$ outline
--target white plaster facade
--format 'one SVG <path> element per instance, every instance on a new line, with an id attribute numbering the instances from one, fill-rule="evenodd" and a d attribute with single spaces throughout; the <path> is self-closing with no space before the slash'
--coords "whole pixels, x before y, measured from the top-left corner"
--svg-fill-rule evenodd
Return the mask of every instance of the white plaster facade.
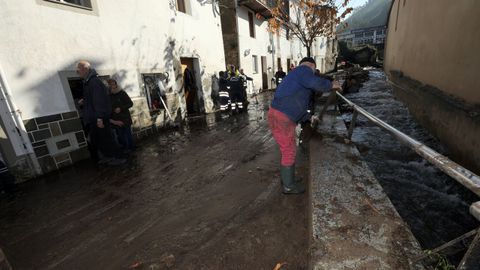
<path id="1" fill-rule="evenodd" d="M 198 0 L 185 0 L 187 12 L 183 13 L 176 10 L 176 0 L 89 0 L 92 9 L 79 8 L 65 3 L 55 3 L 62 0 L 24 0 L 20 1 L 0 0 L 0 27 L 2 35 L 0 42 L 0 66 L 3 70 L 1 79 L 8 85 L 9 97 L 18 110 L 23 120 L 75 111 L 76 109 L 68 82 L 69 78 L 77 77 L 74 64 L 81 59 L 89 60 L 100 75 L 108 75 L 117 79 L 120 85 L 132 98 L 138 108 L 134 108 L 134 124 L 140 129 L 148 126 L 164 124 L 165 114 L 151 119 L 146 100 L 142 77 L 142 73 L 168 73 L 170 79 L 167 85 L 167 103 L 173 112 L 180 112 L 183 119 L 185 115 L 185 103 L 182 88 L 182 73 L 180 63 L 180 57 L 194 58 L 195 71 L 197 82 L 204 100 L 204 111 L 208 113 L 213 111 L 213 103 L 210 97 L 212 75 L 225 68 L 225 62 L 220 17 L 211 4 Z M 11 161 L 16 162 L 13 151 L 3 150 Z M 7 122 L 12 119 L 1 119 Z"/>
<path id="2" fill-rule="evenodd" d="M 75 63 L 80 59 L 90 60 L 99 73 L 119 76 L 121 84 L 132 97 L 138 97 L 144 95 L 139 76 L 141 71 L 156 72 L 170 72 L 173 78 L 172 58 L 187 57 L 196 57 L 200 59 L 201 72 L 206 76 L 224 68 L 224 59 L 219 16 L 214 16 L 211 6 L 201 4 L 195 0 L 189 0 L 191 5 L 191 15 L 177 12 L 170 7 L 169 1 L 145 0 L 140 1 L 132 0 L 117 1 L 113 0 L 93 1 L 96 11 L 91 14 L 79 13 L 78 8 L 56 4 L 42 5 L 35 1 L 22 1 L 0 0 L 0 24 L 2 28 L 2 38 L 0 45 L 0 63 L 5 71 L 16 104 L 22 112 L 22 117 L 26 119 L 73 110 L 68 89 L 63 88 L 61 71 L 69 72 L 75 70 Z M 173 55 L 169 55 L 170 43 L 171 39 L 175 41 Z"/>
<path id="3" fill-rule="evenodd" d="M 239 43 L 240 67 L 243 68 L 246 74 L 254 79 L 255 89 L 262 89 L 262 75 L 261 56 L 266 57 L 268 86 L 271 87 L 271 80 L 278 68 L 278 58 L 280 58 L 282 67 L 286 73 L 288 70 L 287 59 L 289 59 L 291 64 L 297 65 L 300 60 L 307 55 L 305 48 L 299 40 L 293 36 L 287 39 L 286 35 L 286 31 L 282 29 L 279 34 L 271 34 L 268 30 L 268 21 L 262 18 L 260 20 L 254 16 L 255 30 L 255 38 L 250 36 L 248 13 L 256 14 L 255 12 L 243 6 L 237 6 L 237 19 Z M 318 69 L 323 73 L 333 70 L 337 54 L 336 42 L 325 37 L 319 37 L 312 47 L 312 56 L 316 60 Z M 254 73 L 253 55 L 257 56 L 258 66 L 258 72 Z"/>
<path id="4" fill-rule="evenodd" d="M 285 31 L 282 31 L 278 34 L 273 34 L 268 31 L 268 21 L 263 18 L 259 19 L 254 15 L 255 37 L 250 36 L 248 13 L 256 14 L 255 12 L 243 6 L 237 6 L 237 18 L 239 45 L 240 63 L 240 67 L 243 68 L 246 74 L 254 79 L 255 89 L 262 89 L 262 72 L 261 57 L 265 57 L 266 61 L 266 69 L 268 84 L 268 88 L 272 87 L 271 80 L 278 68 L 278 58 L 281 58 L 282 68 L 286 73 L 288 69 L 287 58 L 294 64 L 299 62 L 302 58 L 306 56 L 306 51 L 300 43 L 298 39 L 292 38 L 287 40 Z M 254 73 L 254 65 L 253 56 L 257 56 L 258 72 Z"/>
<path id="5" fill-rule="evenodd" d="M 333 70 L 335 67 L 336 62 L 336 58 L 338 54 L 338 44 L 336 40 L 325 37 L 318 37 L 315 41 L 312 50 L 312 54 L 317 64 L 317 69 L 319 69 L 321 73 L 326 73 Z"/>

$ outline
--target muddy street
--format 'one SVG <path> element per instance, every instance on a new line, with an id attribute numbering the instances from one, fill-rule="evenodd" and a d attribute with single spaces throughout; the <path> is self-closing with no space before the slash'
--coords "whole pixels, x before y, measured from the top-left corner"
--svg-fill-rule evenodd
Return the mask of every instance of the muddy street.
<path id="1" fill-rule="evenodd" d="M 269 132 L 265 117 L 271 93 L 258 96 L 258 105 L 253 99 L 248 113 L 225 118 L 215 115 L 190 120 L 184 128 L 174 131 L 166 131 L 155 134 L 141 143 L 125 167 L 113 167 L 99 168 L 88 161 L 22 185 L 18 196 L 12 201 L 1 200 L 0 208 L 0 244 L 15 269 L 251 269 L 273 269 L 278 262 L 287 262 L 287 269 L 306 269 L 308 238 L 306 196 L 282 196 L 278 172 L 279 152 Z M 300 153 L 299 170 L 307 171 L 304 153 Z"/>

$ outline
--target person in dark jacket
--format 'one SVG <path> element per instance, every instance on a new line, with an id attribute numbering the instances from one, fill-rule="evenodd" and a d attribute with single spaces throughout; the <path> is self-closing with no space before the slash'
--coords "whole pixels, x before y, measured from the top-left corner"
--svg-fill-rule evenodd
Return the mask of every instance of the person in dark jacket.
<path id="1" fill-rule="evenodd" d="M 77 65 L 77 72 L 82 79 L 83 77 L 83 84 L 84 98 L 81 102 L 83 106 L 83 122 L 89 134 L 90 142 L 100 153 L 101 155 L 99 162 L 101 164 L 106 163 L 110 165 L 119 165 L 125 163 L 125 159 L 120 158 L 120 154 L 114 141 L 110 127 L 111 104 L 107 87 L 105 85 L 100 79 L 96 71 L 91 66 L 89 62 L 85 61 L 80 61 Z"/>
<path id="2" fill-rule="evenodd" d="M 296 136 L 295 129 L 298 123 L 310 120 L 313 112 L 309 112 L 309 105 L 312 95 L 316 92 L 326 92 L 332 89 L 341 89 L 340 85 L 337 81 L 331 82 L 315 75 L 316 64 L 313 58 L 307 57 L 301 60 L 300 65 L 289 73 L 278 87 L 268 113 L 268 118 L 269 124 L 273 137 L 280 147 L 281 157 L 281 178 L 283 186 L 283 193 L 288 194 L 304 193 L 305 187 L 295 181 L 295 174 Z"/>
<path id="3" fill-rule="evenodd" d="M 231 101 L 231 108 L 232 112 L 242 112 L 244 107 L 243 104 L 244 104 L 243 85 L 244 85 L 243 78 L 239 76 L 233 76 L 228 79 L 227 85 L 227 89 L 229 86 L 229 94 Z"/>
<path id="4" fill-rule="evenodd" d="M 283 70 L 281 66 L 277 69 L 279 70 L 275 73 L 275 81 L 277 88 L 278 86 L 282 81 L 285 78 L 286 74 Z"/>
<path id="5" fill-rule="evenodd" d="M 242 77 L 243 81 L 243 97 L 244 107 L 246 107 L 247 106 L 249 102 L 248 101 L 248 96 L 247 91 L 248 85 L 248 81 L 253 81 L 253 78 L 250 77 L 245 74 L 243 69 L 240 69 L 240 75 L 238 76 Z"/>
<path id="6" fill-rule="evenodd" d="M 110 79 L 107 81 L 110 87 L 110 96 L 112 107 L 110 122 L 117 137 L 119 143 L 123 148 L 124 152 L 129 152 L 133 150 L 134 146 L 132 130 L 131 131 L 132 120 L 131 115 L 129 109 L 134 105 L 128 94 L 119 87 L 117 81 L 113 79 Z"/>
<path id="7" fill-rule="evenodd" d="M 229 91 L 229 87 L 226 73 L 220 70 L 219 75 L 219 97 L 220 111 L 223 112 L 227 112 L 228 109 L 231 103 Z"/>
<path id="8" fill-rule="evenodd" d="M 197 111 L 197 107 L 198 107 L 196 103 L 197 95 L 197 89 L 195 76 L 193 72 L 187 67 L 184 71 L 183 79 L 184 85 L 185 96 L 187 107 L 187 113 L 191 114 Z"/>

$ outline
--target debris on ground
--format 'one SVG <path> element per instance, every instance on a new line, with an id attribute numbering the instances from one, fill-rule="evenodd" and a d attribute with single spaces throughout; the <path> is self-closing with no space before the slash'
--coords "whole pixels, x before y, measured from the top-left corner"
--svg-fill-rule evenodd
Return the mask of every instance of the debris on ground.
<path id="1" fill-rule="evenodd" d="M 164 254 L 161 259 L 161 262 L 163 262 L 167 268 L 171 268 L 172 267 L 175 265 L 175 256 L 172 254 Z"/>
<path id="2" fill-rule="evenodd" d="M 129 269 L 139 269 L 143 264 L 140 262 L 135 262 L 131 265 L 130 265 Z"/>
<path id="3" fill-rule="evenodd" d="M 277 263 L 277 264 L 273 270 L 281 270 L 283 267 L 284 266 L 288 263 L 284 262 L 281 262 L 283 263 Z"/>
<path id="4" fill-rule="evenodd" d="M 369 77 L 368 72 L 360 68 L 352 67 L 354 68 L 347 69 L 345 72 L 345 78 L 344 82 L 342 86 L 344 93 L 353 93 L 358 92 L 363 85 L 364 82 L 368 81 Z"/>
<path id="5" fill-rule="evenodd" d="M 58 174 L 47 175 L 37 180 L 22 184 L 22 197 L 7 205 L 0 197 L 0 243 L 10 262 L 17 269 L 100 269 L 108 270 L 227 269 L 240 265 L 242 269 L 272 269 L 279 260 L 288 261 L 288 269 L 307 269 L 308 254 L 297 250 L 308 250 L 307 196 L 286 197 L 282 194 L 278 176 L 279 152 L 275 141 L 271 139 L 266 115 L 273 93 L 258 94 L 259 105 L 249 105 L 248 114 L 240 114 L 223 118 L 219 115 L 209 114 L 190 122 L 181 130 L 167 130 L 140 141 L 129 161 L 129 168 L 100 169 L 86 161 L 64 169 Z M 298 167 L 307 162 L 307 154 L 299 154 Z M 298 171 L 305 179 L 309 171 Z M 278 243 L 290 243 L 286 247 Z M 235 133 L 227 132 L 234 129 Z"/>

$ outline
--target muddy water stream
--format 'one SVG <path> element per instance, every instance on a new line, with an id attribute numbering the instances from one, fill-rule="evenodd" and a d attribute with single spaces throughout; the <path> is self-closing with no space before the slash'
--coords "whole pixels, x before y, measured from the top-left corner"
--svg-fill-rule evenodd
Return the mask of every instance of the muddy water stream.
<path id="1" fill-rule="evenodd" d="M 465 233 L 480 225 L 468 212 L 470 204 L 479 198 L 459 184 L 454 180 L 417 155 L 414 151 L 396 141 L 391 135 L 369 122 L 365 117 L 358 117 L 352 139 L 402 217 L 409 225 L 412 231 L 424 249 L 432 249 Z M 426 144 L 437 151 L 448 156 L 448 151 L 432 136 L 415 121 L 405 105 L 395 98 L 392 88 L 386 81 L 384 71 L 370 70 L 370 80 L 365 83 L 358 93 L 345 94 L 347 98 L 396 128 L 410 136 Z M 351 112 L 346 112 L 342 115 L 347 124 L 351 119 Z M 450 260 L 457 261 L 459 256 L 453 256 Z"/>

